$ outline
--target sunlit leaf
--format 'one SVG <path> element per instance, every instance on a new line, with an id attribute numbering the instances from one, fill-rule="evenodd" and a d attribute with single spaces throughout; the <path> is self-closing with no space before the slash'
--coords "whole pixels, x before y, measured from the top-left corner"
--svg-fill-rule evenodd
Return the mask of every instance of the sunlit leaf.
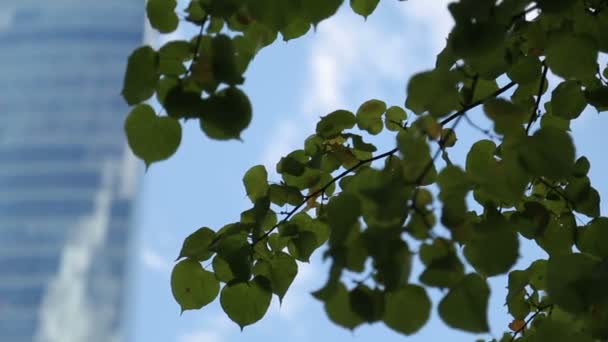
<path id="1" fill-rule="evenodd" d="M 194 260 L 203 261 L 211 258 L 212 254 L 208 249 L 212 242 L 215 236 L 215 232 L 209 228 L 203 227 L 191 234 L 185 239 L 181 250 L 179 254 L 178 259 L 183 257 L 187 257 Z"/>
<path id="2" fill-rule="evenodd" d="M 266 278 L 259 276 L 248 282 L 232 282 L 228 284 L 221 290 L 220 301 L 222 308 L 231 320 L 237 324 L 241 329 L 258 321 L 263 318 L 270 304 L 272 295 L 269 282 Z"/>
<path id="3" fill-rule="evenodd" d="M 268 175 L 266 170 L 263 165 L 258 165 L 249 169 L 245 174 L 243 181 L 244 185 L 246 189 L 247 195 L 254 203 L 259 199 L 267 195 L 269 187 L 268 184 Z"/>
<path id="4" fill-rule="evenodd" d="M 359 108 L 356 115 L 357 127 L 368 132 L 371 134 L 376 135 L 382 131 L 383 125 L 381 118 L 387 109 L 386 105 L 383 101 L 377 100 L 369 100 L 362 104 Z"/>
<path id="5" fill-rule="evenodd" d="M 213 301 L 217 296 L 219 292 L 219 283 L 216 279 L 213 273 L 203 269 L 199 262 L 189 259 L 185 259 L 177 264 L 174 268 L 171 275 L 171 286 L 174 298 L 181 307 L 182 312 L 188 310 L 199 309 Z"/>
<path id="6" fill-rule="evenodd" d="M 178 121 L 170 117 L 161 117 L 157 116 L 151 106 L 144 104 L 134 108 L 126 119 L 124 127 L 129 145 L 132 151 L 145 162 L 147 166 L 154 162 L 166 159 L 175 153 L 181 142 L 181 126 Z"/>

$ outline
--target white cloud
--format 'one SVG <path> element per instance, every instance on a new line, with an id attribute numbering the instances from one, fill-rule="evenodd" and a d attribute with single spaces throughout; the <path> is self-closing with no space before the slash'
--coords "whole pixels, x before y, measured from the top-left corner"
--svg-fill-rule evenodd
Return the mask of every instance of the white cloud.
<path id="1" fill-rule="evenodd" d="M 171 268 L 171 262 L 167 258 L 162 256 L 158 253 L 148 247 L 145 247 L 141 250 L 140 259 L 143 265 L 148 269 L 155 272 L 163 273 L 168 272 Z"/>
<path id="2" fill-rule="evenodd" d="M 268 309 L 277 312 L 280 317 L 287 320 L 300 319 L 302 312 L 306 311 L 306 306 L 311 304 L 312 297 L 309 293 L 317 289 L 315 283 L 318 279 L 323 278 L 318 266 L 317 267 L 311 263 L 298 263 L 298 274 L 287 293 L 280 308 L 272 307 Z"/>
<path id="3" fill-rule="evenodd" d="M 336 109 L 352 107 L 352 103 L 365 96 L 370 97 L 378 93 L 377 89 L 389 82 L 405 82 L 405 78 L 414 62 L 412 55 L 407 49 L 408 45 L 406 27 L 396 31 L 394 27 L 386 28 L 363 21 L 360 17 L 348 11 L 344 11 L 319 25 L 310 50 L 307 67 L 309 75 L 306 86 L 302 92 L 301 116 L 295 116 L 278 124 L 276 130 L 282 133 L 268 145 L 263 155 L 264 164 L 274 165 L 284 153 L 300 146 L 305 135 L 311 133 L 318 118 Z"/>
<path id="4" fill-rule="evenodd" d="M 40 327 L 34 340 L 41 342 L 116 341 L 118 332 L 111 328 L 112 320 L 121 310 L 115 306 L 118 292 L 113 290 L 111 285 L 118 282 L 114 275 L 101 269 L 93 273 L 92 269 L 96 260 L 105 251 L 104 239 L 106 235 L 109 223 L 112 197 L 112 185 L 116 180 L 115 167 L 109 162 L 103 165 L 103 185 L 96 194 L 94 210 L 90 216 L 82 218 L 77 224 L 74 234 L 62 249 L 62 254 L 58 274 L 52 279 L 40 309 Z M 100 283 L 91 284 L 94 280 L 93 275 L 108 282 L 108 287 Z"/>
<path id="5" fill-rule="evenodd" d="M 444 47 L 445 39 L 450 31 L 454 24 L 453 18 L 447 9 L 447 5 L 454 0 L 435 0 L 431 1 L 421 0 L 412 0 L 398 7 L 405 19 L 406 20 L 412 20 L 416 21 L 419 30 L 422 34 L 421 36 L 428 40 L 432 43 L 432 53 L 436 54 Z M 420 29 L 422 25 L 423 30 Z"/>
<path id="6" fill-rule="evenodd" d="M 187 333 L 180 336 L 179 342 L 223 342 L 224 340 L 221 335 L 217 332 L 211 331 L 197 331 L 195 332 Z"/>
<path id="7" fill-rule="evenodd" d="M 293 146 L 298 143 L 297 139 L 298 135 L 298 128 L 294 121 L 282 121 L 274 131 L 275 133 L 272 140 L 276 143 L 270 143 L 266 148 L 263 155 L 262 162 L 268 171 L 272 173 L 275 169 L 275 166 L 281 156 L 283 156 L 290 152 L 290 146 Z"/>
<path id="8" fill-rule="evenodd" d="M 182 342 L 221 342 L 228 341 L 228 336 L 235 327 L 235 324 L 229 320 L 226 314 L 219 311 L 212 315 L 209 315 L 210 319 L 206 319 L 202 324 L 202 327 L 197 330 L 180 334 L 177 341 Z"/>

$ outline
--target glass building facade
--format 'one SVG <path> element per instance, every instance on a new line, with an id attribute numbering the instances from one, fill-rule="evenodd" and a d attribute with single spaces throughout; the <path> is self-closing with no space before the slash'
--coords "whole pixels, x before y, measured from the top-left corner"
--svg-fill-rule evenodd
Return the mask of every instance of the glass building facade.
<path id="1" fill-rule="evenodd" d="M 15 342 L 98 342 L 123 341 L 121 322 L 123 318 L 130 217 L 139 166 L 128 151 L 122 127 L 128 109 L 120 95 L 127 55 L 142 42 L 144 22 L 144 0 L 0 0 L 0 341 Z"/>

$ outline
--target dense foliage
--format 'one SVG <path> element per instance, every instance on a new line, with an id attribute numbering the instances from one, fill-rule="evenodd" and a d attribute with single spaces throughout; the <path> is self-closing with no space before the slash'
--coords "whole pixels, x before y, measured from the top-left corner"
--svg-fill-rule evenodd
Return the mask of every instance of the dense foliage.
<path id="1" fill-rule="evenodd" d="M 608 109 L 608 70 L 598 64 L 599 54 L 608 52 L 608 0 L 460 0 L 448 5 L 455 23 L 434 69 L 415 74 L 409 81 L 404 109 L 374 99 L 363 103 L 355 113 L 340 109 L 323 116 L 302 147 L 279 160 L 276 169 L 283 179 L 271 182 L 264 166 L 253 166 L 242 179 L 253 208 L 242 212 L 240 220 L 217 230 L 202 227 L 186 238 L 171 277 L 173 295 L 183 310 L 199 309 L 218 298 L 228 317 L 243 328 L 263 318 L 274 293 L 281 301 L 298 272 L 297 261 L 307 262 L 314 251 L 325 246 L 324 257 L 332 262 L 326 285 L 313 295 L 324 304 L 329 320 L 351 330 L 362 324 L 382 321 L 391 329 L 407 335 L 416 333 L 427 321 L 433 306 L 426 290 L 437 287 L 445 292 L 437 307 L 441 319 L 450 327 L 476 333 L 488 332 L 488 278 L 508 273 L 506 304 L 513 321 L 500 341 L 590 341 L 608 339 L 608 219 L 600 216 L 600 197 L 587 176 L 591 163 L 583 156 L 577 157 L 569 126 L 589 104 L 600 112 Z M 176 12 L 176 0 L 147 0 L 147 12 L 151 25 L 161 33 L 174 32 L 182 16 L 201 30 L 192 40 L 170 41 L 157 51 L 148 46 L 140 47 L 130 56 L 122 94 L 133 108 L 124 126 L 132 151 L 148 164 L 171 157 L 181 142 L 181 120 L 197 119 L 204 134 L 215 139 L 237 139 L 253 118 L 250 102 L 239 86 L 245 81 L 243 74 L 258 51 L 280 36 L 285 40 L 298 38 L 335 13 L 344 0 L 191 0 L 183 15 Z M 461 167 L 450 160 L 450 149 L 457 144 L 457 126 L 478 106 L 494 124 L 490 138 L 474 143 Z M 523 270 L 512 269 L 519 256 L 520 239 L 532 240 L 549 255 L 548 260 L 537 260 Z M 394 134 L 396 148 L 383 152 L 365 140 L 367 135 Z M 350 0 L 351 9 L 365 18 L 373 12 L 380 0 Z M 154 95 L 164 110 L 158 114 L 145 102 Z M 560 78 L 559 84 L 551 90 L 546 79 L 549 72 Z M 410 274 L 414 261 L 424 265 L 421 274 Z M 591 218 L 585 225 L 576 220 L 581 214 Z M 213 268 L 205 270 L 200 263 L 210 260 Z"/>

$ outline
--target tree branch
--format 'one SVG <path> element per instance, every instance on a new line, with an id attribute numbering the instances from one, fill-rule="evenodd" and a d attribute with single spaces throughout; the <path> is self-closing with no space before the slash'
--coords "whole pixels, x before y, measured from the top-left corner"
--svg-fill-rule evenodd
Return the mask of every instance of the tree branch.
<path id="1" fill-rule="evenodd" d="M 453 114 L 448 117 L 440 122 L 440 126 L 444 126 L 455 119 L 463 115 L 468 111 L 482 104 L 488 100 L 496 97 L 502 94 L 517 84 L 515 82 L 511 82 L 489 95 L 484 98 L 477 101 L 464 107 L 464 108 Z"/>
<path id="2" fill-rule="evenodd" d="M 198 58 L 200 47 L 202 39 L 204 28 L 208 17 L 206 16 L 205 16 L 202 21 L 200 25 L 200 30 L 196 40 L 194 54 L 192 62 L 190 64 L 187 72 L 186 75 L 189 75 L 192 71 L 195 60 Z"/>
<path id="3" fill-rule="evenodd" d="M 510 340 L 510 342 L 514 342 L 517 335 L 523 332 L 531 321 L 535 318 L 543 311 L 548 308 L 552 308 L 554 306 L 551 304 L 541 307 L 537 307 L 536 311 L 532 314 L 532 316 L 525 320 L 524 325 L 515 331 L 514 331 Z"/>
<path id="4" fill-rule="evenodd" d="M 539 87 L 537 96 L 534 108 L 531 114 L 531 116 L 526 127 L 526 134 L 528 134 L 531 127 L 532 123 L 536 121 L 538 116 L 538 110 L 542 96 L 546 80 L 548 69 L 548 67 L 544 61 L 543 60 L 542 66 L 543 64 L 542 74 Z"/>
<path id="5" fill-rule="evenodd" d="M 394 154 L 398 151 L 398 147 L 391 150 L 378 155 L 368 159 L 361 160 L 355 165 L 349 168 L 342 172 L 327 183 L 322 187 L 304 197 L 304 200 L 290 211 L 287 214 L 283 219 L 276 224 L 269 230 L 257 239 L 254 244 L 266 238 L 273 232 L 281 225 L 286 222 L 303 206 L 307 203 L 309 199 L 316 197 L 320 194 L 324 193 L 331 185 L 335 183 L 339 180 L 360 167 L 371 162 L 388 157 Z"/>

